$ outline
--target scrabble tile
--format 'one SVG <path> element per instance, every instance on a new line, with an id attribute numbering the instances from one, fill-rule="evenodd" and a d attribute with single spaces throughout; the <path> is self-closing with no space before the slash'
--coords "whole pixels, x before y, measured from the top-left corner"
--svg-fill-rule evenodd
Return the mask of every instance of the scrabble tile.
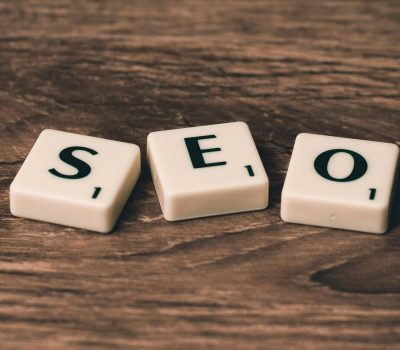
<path id="1" fill-rule="evenodd" d="M 12 183 L 10 187 L 10 211 L 16 216 L 76 227 L 101 232 L 107 232 L 111 231 L 138 178 L 140 171 L 140 151 L 137 145 L 53 130 L 44 130 L 37 140 Z"/>
<path id="2" fill-rule="evenodd" d="M 376 233 L 383 233 L 387 231 L 394 186 L 399 155 L 399 147 L 394 144 L 335 137 L 310 134 L 301 134 L 297 136 L 282 193 L 281 214 L 282 219 L 288 222 Z"/>
<path id="3" fill-rule="evenodd" d="M 153 179 L 164 217 L 169 221 L 262 209 L 266 208 L 268 204 L 268 179 L 247 124 L 242 122 L 229 123 L 155 132 L 148 135 L 147 153 Z"/>

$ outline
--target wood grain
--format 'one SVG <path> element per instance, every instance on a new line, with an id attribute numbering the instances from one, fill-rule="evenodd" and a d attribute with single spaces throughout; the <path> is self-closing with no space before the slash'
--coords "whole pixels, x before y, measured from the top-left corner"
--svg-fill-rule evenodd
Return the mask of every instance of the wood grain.
<path id="1" fill-rule="evenodd" d="M 400 349 L 400 207 L 397 198 L 390 233 L 380 236 L 282 223 L 279 216 L 280 194 L 295 137 L 300 131 L 400 143 L 400 52 L 399 48 L 400 10 L 398 0 L 370 1 L 253 0 L 205 1 L 185 0 L 154 1 L 2 0 L 0 8 L 0 349 Z M 52 128 L 135 143 L 144 151 L 149 131 L 242 120 L 249 124 L 271 181 L 271 205 L 269 210 L 173 223 L 164 221 L 145 160 L 141 178 L 111 236 L 12 217 L 9 211 L 8 187 L 42 128 Z"/>

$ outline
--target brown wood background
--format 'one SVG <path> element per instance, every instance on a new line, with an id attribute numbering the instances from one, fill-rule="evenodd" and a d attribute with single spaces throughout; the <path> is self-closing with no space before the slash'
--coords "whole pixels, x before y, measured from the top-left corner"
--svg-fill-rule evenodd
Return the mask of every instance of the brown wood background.
<path id="1" fill-rule="evenodd" d="M 400 143 L 400 1 L 343 1 L 299 0 L 252 1 L 238 0 L 100 1 L 0 0 L 0 349 L 400 349 L 400 207 L 396 203 L 390 233 L 380 236 L 282 223 L 279 216 L 280 194 L 295 137 L 300 131 Z M 105 235 L 12 217 L 9 211 L 8 187 L 42 128 L 52 128 L 140 144 L 144 156 L 147 134 L 151 131 L 233 121 L 248 121 L 271 181 L 271 205 L 269 210 L 168 224 L 163 218 L 145 160 L 141 178 L 112 235 Z"/>

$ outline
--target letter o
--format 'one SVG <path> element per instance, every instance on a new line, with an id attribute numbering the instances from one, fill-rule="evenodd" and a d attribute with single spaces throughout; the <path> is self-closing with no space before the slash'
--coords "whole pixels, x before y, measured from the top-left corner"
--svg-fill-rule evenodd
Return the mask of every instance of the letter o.
<path id="1" fill-rule="evenodd" d="M 362 177 L 366 173 L 368 168 L 368 164 L 365 158 L 358 153 L 350 150 L 344 149 L 332 149 L 322 153 L 315 159 L 314 166 L 318 174 L 328 180 L 338 182 L 349 182 L 354 181 Z M 351 174 L 344 178 L 336 178 L 331 176 L 328 171 L 328 165 L 331 157 L 338 153 L 346 153 L 352 156 L 354 161 L 354 166 Z"/>

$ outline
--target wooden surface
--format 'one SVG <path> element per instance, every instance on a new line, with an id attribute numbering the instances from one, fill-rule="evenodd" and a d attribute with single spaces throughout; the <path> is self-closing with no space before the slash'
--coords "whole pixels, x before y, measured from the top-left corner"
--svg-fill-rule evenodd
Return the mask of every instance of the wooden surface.
<path id="1" fill-rule="evenodd" d="M 0 0 L 0 349 L 400 349 L 400 207 L 396 203 L 390 233 L 380 236 L 282 223 L 279 216 L 280 194 L 295 137 L 300 131 L 400 143 L 400 35 L 400 10 L 399 1 L 288 1 L 205 0 L 165 1 L 26 1 Z M 144 155 L 147 135 L 150 131 L 241 120 L 248 122 L 271 181 L 271 205 L 269 210 L 174 223 L 164 221 L 145 160 L 142 176 L 111 236 L 12 217 L 9 211 L 8 187 L 42 128 L 52 128 L 140 144 Z"/>

